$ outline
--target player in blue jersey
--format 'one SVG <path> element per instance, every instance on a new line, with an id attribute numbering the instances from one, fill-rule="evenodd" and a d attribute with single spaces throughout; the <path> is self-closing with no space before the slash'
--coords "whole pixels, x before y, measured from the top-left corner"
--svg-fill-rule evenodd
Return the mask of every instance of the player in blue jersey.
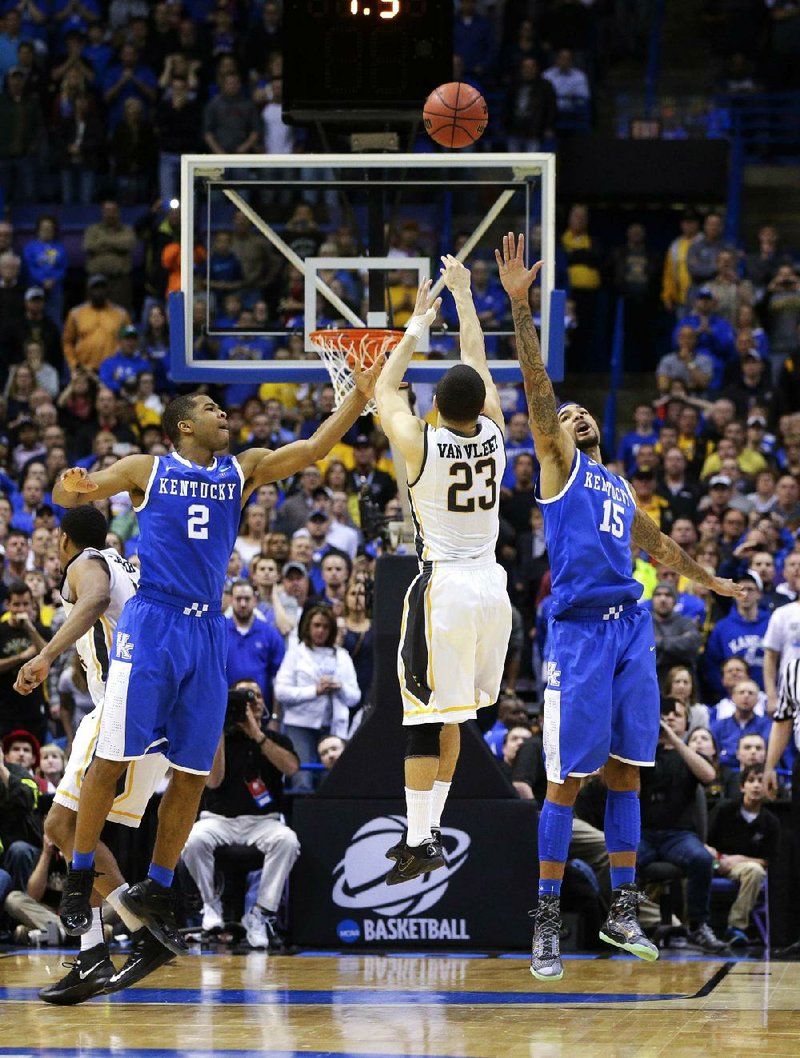
<path id="1" fill-rule="evenodd" d="M 659 733 L 659 690 L 656 678 L 654 633 L 649 613 L 637 604 L 643 588 L 632 576 L 631 543 L 635 543 L 653 559 L 722 595 L 736 596 L 740 589 L 700 567 L 637 506 L 629 484 L 602 466 L 598 425 L 584 408 L 572 402 L 558 406 L 542 357 L 529 303 L 529 289 L 541 268 L 541 261 L 528 270 L 524 262 L 524 236 L 507 235 L 496 254 L 502 284 L 511 300 L 518 354 L 529 408 L 529 419 L 540 468 L 536 496 L 542 512 L 552 579 L 553 608 L 548 627 L 543 735 L 548 789 L 539 824 L 540 877 L 530 971 L 537 980 L 558 981 L 564 975 L 559 950 L 561 884 L 572 830 L 572 811 L 582 778 L 603 767 L 608 794 L 604 828 L 611 866 L 613 901 L 599 937 L 646 960 L 658 959 L 658 950 L 642 932 L 637 915 L 641 896 L 635 884 L 636 855 L 640 838 L 639 767 L 653 766 Z"/>
<path id="2" fill-rule="evenodd" d="M 139 519 L 141 572 L 139 593 L 123 609 L 116 629 L 95 756 L 84 781 L 76 825 L 74 853 L 59 913 L 68 933 L 79 936 L 91 926 L 90 898 L 94 876 L 94 850 L 120 780 L 131 763 L 157 751 L 165 756 L 173 768 L 172 779 L 160 806 L 158 832 L 147 879 L 128 889 L 123 903 L 159 940 L 177 954 L 187 950 L 174 918 L 169 892 L 174 870 L 197 813 L 199 801 L 222 731 L 227 699 L 225 622 L 220 609 L 227 564 L 235 542 L 244 503 L 258 486 L 289 477 L 325 455 L 363 412 L 384 362 L 381 357 L 369 370 L 355 369 L 355 389 L 309 439 L 293 442 L 275 451 L 253 448 L 237 456 L 215 455 L 229 448 L 229 431 L 225 412 L 211 398 L 198 393 L 177 397 L 166 408 L 162 425 L 175 449 L 167 456 L 131 455 L 92 475 L 80 467 L 66 470 L 53 490 L 54 502 L 66 507 L 128 491 Z"/>

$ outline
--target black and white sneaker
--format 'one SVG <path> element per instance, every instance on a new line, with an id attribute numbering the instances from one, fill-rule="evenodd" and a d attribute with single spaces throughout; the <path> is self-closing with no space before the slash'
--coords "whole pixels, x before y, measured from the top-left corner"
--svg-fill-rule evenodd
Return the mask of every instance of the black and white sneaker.
<path id="1" fill-rule="evenodd" d="M 131 936 L 132 946 L 127 958 L 121 969 L 112 975 L 105 990 L 109 993 L 119 991 L 141 980 L 174 958 L 174 953 L 159 941 L 144 925 Z"/>
<path id="2" fill-rule="evenodd" d="M 646 961 L 656 961 L 659 957 L 659 950 L 645 935 L 639 922 L 639 905 L 645 897 L 634 884 L 624 884 L 612 892 L 612 902 L 606 921 L 600 931 L 600 939 L 611 945 L 618 947 Z"/>
<path id="3" fill-rule="evenodd" d="M 80 1003 L 105 992 L 115 972 L 115 967 L 109 956 L 106 945 L 101 943 L 88 950 L 80 952 L 74 960 L 66 961 L 62 965 L 70 971 L 59 981 L 39 991 L 39 997 L 47 1003 L 59 1005 L 71 1005 Z"/>
<path id="4" fill-rule="evenodd" d="M 411 847 L 404 844 L 402 850 L 396 859 L 395 864 L 387 875 L 385 880 L 387 885 L 397 885 L 446 865 L 440 842 L 433 838 L 417 847 Z"/>
<path id="5" fill-rule="evenodd" d="M 538 904 L 535 910 L 529 913 L 534 919 L 534 930 L 531 955 L 530 972 L 535 979 L 545 982 L 557 982 L 563 978 L 564 972 L 560 954 L 560 936 L 562 924 L 559 897 L 553 894 L 539 895 Z"/>
<path id="6" fill-rule="evenodd" d="M 394 861 L 398 860 L 402 852 L 406 847 L 407 830 L 405 830 L 401 839 L 385 853 L 386 858 Z M 441 829 L 432 827 L 431 832 L 433 839 L 441 845 Z M 444 849 L 442 845 L 442 853 L 444 856 Z"/>
<path id="7" fill-rule="evenodd" d="M 121 895 L 120 900 L 130 913 L 140 919 L 155 938 L 173 953 L 179 955 L 187 953 L 189 949 L 176 920 L 173 905 L 172 890 L 160 885 L 150 877 L 132 886 Z"/>
<path id="8" fill-rule="evenodd" d="M 90 902 L 96 874 L 94 868 L 78 869 L 69 867 L 59 909 L 59 916 L 66 933 L 72 936 L 79 936 L 85 934 L 92 927 L 93 913 Z"/>

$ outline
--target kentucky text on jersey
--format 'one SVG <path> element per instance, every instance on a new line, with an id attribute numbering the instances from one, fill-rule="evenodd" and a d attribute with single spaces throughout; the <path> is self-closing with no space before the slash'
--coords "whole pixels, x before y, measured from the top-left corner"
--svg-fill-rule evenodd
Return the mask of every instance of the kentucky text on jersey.
<path id="1" fill-rule="evenodd" d="M 223 501 L 229 500 L 239 502 L 239 491 L 238 484 L 180 480 L 162 478 L 158 483 L 158 494 L 205 499 L 213 499 Z"/>
<path id="2" fill-rule="evenodd" d="M 479 444 L 468 442 L 458 443 L 449 443 L 437 442 L 437 448 L 440 457 L 453 459 L 462 458 L 475 458 L 488 455 L 496 451 L 498 447 L 497 437 L 493 436 Z"/>
<path id="3" fill-rule="evenodd" d="M 635 513 L 635 502 L 627 482 L 577 449 L 567 481 L 558 495 L 547 499 L 541 498 L 540 481 L 536 483 L 536 498 L 542 512 L 547 550 L 550 557 L 554 617 L 566 614 L 572 607 L 604 609 L 640 599 L 642 587 L 632 576 L 631 530 Z"/>
<path id="4" fill-rule="evenodd" d="M 596 473 L 586 470 L 584 480 L 584 487 L 600 492 L 610 496 L 617 502 L 627 506 L 632 506 L 632 501 L 629 494 L 625 488 L 616 485 L 610 480 Z"/>
<path id="5" fill-rule="evenodd" d="M 217 457 L 209 467 L 195 464 L 174 453 L 156 458 L 142 505 L 136 509 L 141 531 L 139 554 L 141 562 L 141 589 L 152 589 L 176 597 L 183 603 L 207 603 L 218 607 L 222 597 L 226 568 L 238 532 L 244 476 L 236 458 L 232 456 Z"/>

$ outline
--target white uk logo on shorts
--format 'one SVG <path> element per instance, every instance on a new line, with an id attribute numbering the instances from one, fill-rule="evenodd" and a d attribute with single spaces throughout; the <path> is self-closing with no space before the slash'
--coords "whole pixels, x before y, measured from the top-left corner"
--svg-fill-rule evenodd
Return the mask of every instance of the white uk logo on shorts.
<path id="1" fill-rule="evenodd" d="M 560 687 L 560 681 L 561 671 L 558 667 L 558 662 L 547 662 L 547 679 L 546 681 L 549 686 L 556 688 Z"/>
<path id="2" fill-rule="evenodd" d="M 128 633 L 117 633 L 117 657 L 121 660 L 129 661 L 132 660 L 132 651 L 135 645 L 131 641 Z"/>

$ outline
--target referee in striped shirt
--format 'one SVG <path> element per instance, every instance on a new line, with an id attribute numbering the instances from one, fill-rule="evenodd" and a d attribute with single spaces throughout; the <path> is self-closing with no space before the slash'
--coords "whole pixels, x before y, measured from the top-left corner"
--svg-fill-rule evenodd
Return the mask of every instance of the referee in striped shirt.
<path id="1" fill-rule="evenodd" d="M 770 731 L 765 768 L 765 782 L 768 796 L 775 797 L 778 790 L 776 767 L 788 745 L 790 736 L 794 736 L 795 748 L 798 752 L 794 764 L 792 774 L 791 817 L 796 871 L 800 871 L 800 657 L 789 661 L 784 672 L 776 710 L 772 717 L 773 723 Z M 773 958 L 800 960 L 800 939 L 786 947 L 773 952 Z"/>

